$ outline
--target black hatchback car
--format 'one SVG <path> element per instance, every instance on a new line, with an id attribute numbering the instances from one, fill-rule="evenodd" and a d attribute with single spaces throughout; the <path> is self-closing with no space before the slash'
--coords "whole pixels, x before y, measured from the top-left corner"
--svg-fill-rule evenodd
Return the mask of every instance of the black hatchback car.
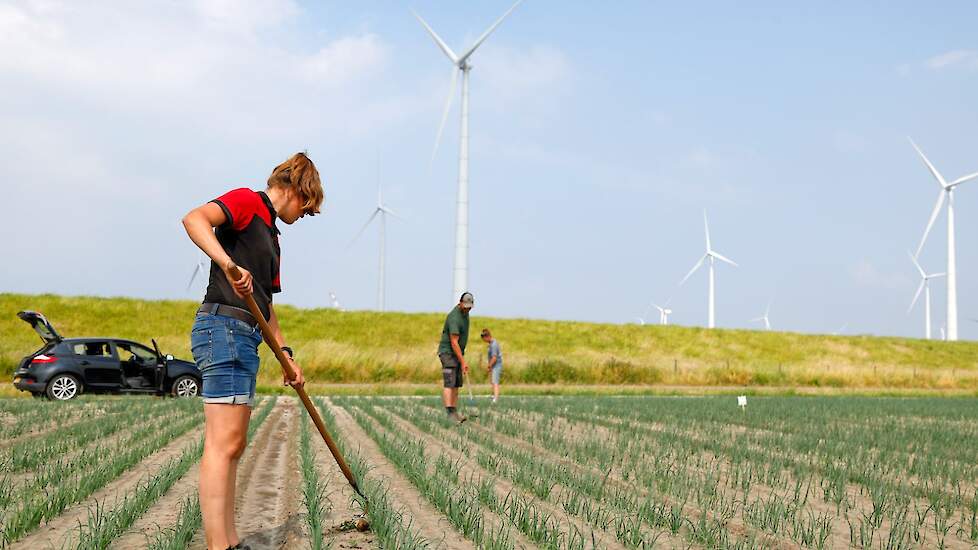
<path id="1" fill-rule="evenodd" d="M 44 342 L 43 347 L 22 359 L 14 374 L 13 384 L 18 390 L 31 392 L 35 397 L 44 397 L 59 400 L 69 400 L 83 392 L 102 393 L 141 393 L 161 395 L 170 394 L 177 397 L 194 397 L 200 394 L 201 374 L 195 363 L 176 359 L 171 355 L 162 355 L 153 339 L 153 349 L 134 341 L 112 338 L 62 338 L 42 314 L 31 311 L 20 311 L 17 316 L 31 325 Z"/>

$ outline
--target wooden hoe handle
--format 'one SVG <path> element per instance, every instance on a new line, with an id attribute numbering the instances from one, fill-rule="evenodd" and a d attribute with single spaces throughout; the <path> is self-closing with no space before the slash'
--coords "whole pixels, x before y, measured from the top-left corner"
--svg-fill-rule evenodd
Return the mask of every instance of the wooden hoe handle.
<path id="1" fill-rule="evenodd" d="M 294 387 L 295 390 L 329 449 L 336 462 L 353 489 L 366 501 L 366 497 L 361 491 L 351 471 L 345 461 L 339 449 L 329 434 L 320 415 L 303 387 Z M 274 338 L 271 329 L 259 308 L 252 295 L 246 295 L 245 300 L 251 314 L 257 321 L 264 339 L 272 350 L 280 364 L 288 380 L 292 380 L 296 377 L 289 360 Z M 241 278 L 242 274 L 236 265 L 232 264 L 229 271 L 233 278 L 237 280 Z"/>

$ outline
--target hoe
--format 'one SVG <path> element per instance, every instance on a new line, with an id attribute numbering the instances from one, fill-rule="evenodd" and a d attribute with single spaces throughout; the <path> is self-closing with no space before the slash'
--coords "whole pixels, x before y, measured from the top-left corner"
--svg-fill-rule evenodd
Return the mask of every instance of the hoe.
<path id="1" fill-rule="evenodd" d="M 320 415 L 303 387 L 294 387 L 295 390 L 342 472 L 355 492 L 363 499 L 365 514 L 367 509 L 367 498 L 360 489 L 352 473 L 338 448 L 326 428 Z M 274 339 L 271 329 L 258 307 L 253 297 L 249 295 L 245 297 L 249 311 L 258 322 L 262 335 L 274 353 L 288 379 L 294 379 L 295 374 L 288 358 Z M 369 523 L 365 516 L 361 516 L 355 521 L 355 526 L 358 531 L 366 531 L 369 527 Z M 240 279 L 242 275 L 237 266 L 232 264 L 230 271 L 235 280 Z"/>

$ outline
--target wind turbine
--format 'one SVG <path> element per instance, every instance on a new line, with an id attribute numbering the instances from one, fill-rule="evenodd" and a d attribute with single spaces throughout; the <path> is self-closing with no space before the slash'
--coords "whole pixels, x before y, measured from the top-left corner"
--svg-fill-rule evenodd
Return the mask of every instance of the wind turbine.
<path id="1" fill-rule="evenodd" d="M 385 283 L 386 279 L 385 270 L 385 258 L 386 216 L 390 215 L 403 221 L 404 220 L 384 204 L 382 194 L 382 188 L 378 182 L 378 195 L 377 204 L 372 213 L 355 237 L 349 243 L 348 248 L 354 244 L 374 220 L 379 217 L 380 224 L 379 233 L 378 288 L 377 293 L 378 311 L 385 311 Z"/>
<path id="2" fill-rule="evenodd" d="M 763 321 L 765 330 L 769 331 L 772 329 L 771 324 L 769 319 L 770 301 L 767 307 L 763 316 L 756 318 L 750 320 L 750 322 L 756 322 Z"/>
<path id="3" fill-rule="evenodd" d="M 955 342 L 958 338 L 958 326 L 956 280 L 956 262 L 954 220 L 953 193 L 955 187 L 967 181 L 978 178 L 978 172 L 963 176 L 949 183 L 943 177 L 914 142 L 910 139 L 911 144 L 937 181 L 941 188 L 937 202 L 933 210 L 922 238 L 914 257 L 919 257 L 920 253 L 945 200 L 947 204 L 947 284 L 946 339 Z"/>
<path id="4" fill-rule="evenodd" d="M 653 303 L 652 306 L 659 310 L 660 316 L 660 325 L 668 325 L 668 315 L 672 314 L 673 310 L 667 307 L 658 305 Z M 665 305 L 668 306 L 668 300 Z"/>
<path id="5" fill-rule="evenodd" d="M 908 309 L 908 313 L 911 311 L 919 298 L 922 291 L 924 292 L 925 300 L 925 339 L 931 339 L 931 306 L 929 280 L 935 278 L 943 277 L 946 273 L 927 274 L 920 265 L 917 259 L 908 250 L 908 254 L 921 277 L 921 282 Z"/>
<path id="6" fill-rule="evenodd" d="M 330 290 L 329 295 L 331 302 L 331 307 L 339 311 L 343 311 L 342 307 L 339 302 L 335 293 Z"/>
<path id="7" fill-rule="evenodd" d="M 712 249 L 707 219 L 705 210 L 704 212 L 704 222 L 706 238 L 706 252 L 693 267 L 680 283 L 681 287 L 687 279 L 703 265 L 704 261 L 709 260 L 709 283 L 708 306 L 708 328 L 715 328 L 715 261 L 719 260 L 738 268 L 738 264 L 720 254 Z"/>
<path id="8" fill-rule="evenodd" d="M 461 94 L 461 117 L 458 182 L 456 213 L 455 253 L 453 271 L 453 302 L 463 293 L 468 290 L 468 209 L 468 144 L 469 140 L 468 119 L 469 91 L 469 73 L 472 68 L 468 60 L 475 51 L 502 22 L 523 0 L 518 0 L 467 49 L 460 55 L 456 54 L 416 12 L 414 15 L 453 65 L 450 88 L 445 104 L 432 155 L 432 164 L 436 153 L 455 92 L 459 71 L 462 75 Z"/>
<path id="9" fill-rule="evenodd" d="M 643 314 L 643 318 L 647 317 L 653 307 L 659 310 L 659 321 L 660 325 L 668 325 L 668 315 L 672 314 L 672 309 L 666 308 L 671 300 L 671 298 L 666 301 L 664 306 L 660 306 L 652 302 L 648 306 Z"/>
<path id="10" fill-rule="evenodd" d="M 200 254 L 196 265 L 188 284 L 186 289 L 188 292 L 191 288 L 198 274 L 200 274 L 202 278 L 206 278 L 208 275 L 208 266 L 205 260 L 206 256 Z"/>

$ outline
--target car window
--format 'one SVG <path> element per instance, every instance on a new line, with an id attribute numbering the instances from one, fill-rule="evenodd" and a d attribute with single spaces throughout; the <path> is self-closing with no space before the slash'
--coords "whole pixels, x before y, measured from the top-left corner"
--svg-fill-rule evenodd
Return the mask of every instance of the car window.
<path id="1" fill-rule="evenodd" d="M 116 342 L 116 347 L 118 351 L 120 360 L 125 361 L 129 360 L 134 356 L 139 363 L 156 363 L 156 353 L 145 347 L 137 344 L 126 342 Z"/>
<path id="2" fill-rule="evenodd" d="M 112 355 L 110 347 L 108 342 L 103 342 L 95 341 L 93 342 L 81 342 L 73 345 L 73 350 L 76 355 L 99 357 L 111 357 Z"/>

